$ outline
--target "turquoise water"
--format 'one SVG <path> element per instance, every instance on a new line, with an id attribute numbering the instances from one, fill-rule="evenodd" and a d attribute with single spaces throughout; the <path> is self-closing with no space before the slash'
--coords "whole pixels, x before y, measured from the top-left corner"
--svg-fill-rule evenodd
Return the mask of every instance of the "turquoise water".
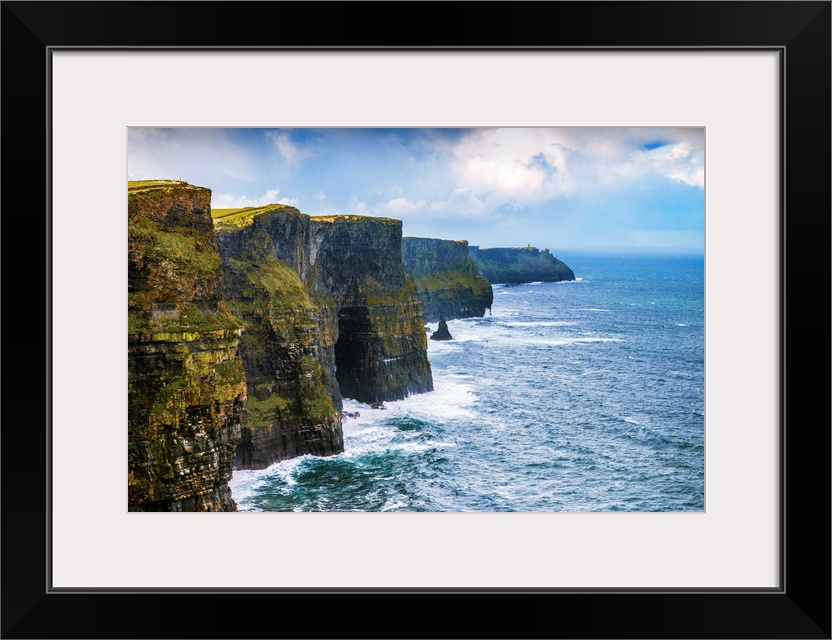
<path id="1" fill-rule="evenodd" d="M 492 316 L 448 322 L 453 342 L 428 341 L 435 391 L 386 404 L 387 410 L 376 410 L 348 399 L 343 410 L 360 412 L 360 418 L 344 420 L 345 453 L 327 458 L 304 457 L 277 464 L 265 470 L 235 472 L 230 488 L 240 511 L 638 511 L 643 512 L 704 510 L 704 257 L 557 255 L 575 271 L 577 282 L 495 285 Z"/>

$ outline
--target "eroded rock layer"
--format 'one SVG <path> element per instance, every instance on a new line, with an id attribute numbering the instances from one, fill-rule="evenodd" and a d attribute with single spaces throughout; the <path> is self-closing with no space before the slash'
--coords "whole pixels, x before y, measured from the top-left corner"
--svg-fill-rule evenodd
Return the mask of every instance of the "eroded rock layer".
<path id="1" fill-rule="evenodd" d="M 233 212 L 216 220 L 217 238 L 223 263 L 223 294 L 233 312 L 246 324 L 239 351 L 246 371 L 249 398 L 243 418 L 242 441 L 238 447 L 236 465 L 240 468 L 258 468 L 303 454 L 328 455 L 343 452 L 341 418 L 342 395 L 367 403 L 398 399 L 433 389 L 421 305 L 412 281 L 404 274 L 401 253 L 401 221 L 353 216 L 309 217 L 286 205 L 270 206 Z"/>
<path id="2" fill-rule="evenodd" d="M 421 302 L 425 321 L 436 322 L 443 318 L 447 320 L 472 317 L 483 317 L 486 310 L 490 310 L 493 302 L 493 288 L 468 255 L 468 242 L 426 238 L 404 237 L 402 241 L 402 251 L 405 271 L 414 281 Z"/>
<path id="3" fill-rule="evenodd" d="M 235 453 L 241 433 L 241 419 L 246 393 L 244 369 L 236 351 L 243 324 L 228 311 L 219 296 L 220 264 L 210 213 L 210 190 L 174 181 L 150 181 L 128 185 L 128 510 L 132 511 L 236 511 L 229 487 Z"/>
<path id="4" fill-rule="evenodd" d="M 481 249 L 476 246 L 468 246 L 469 254 L 485 277 L 492 283 L 501 283 L 516 284 L 540 281 L 546 282 L 570 281 L 575 279 L 574 273 L 567 265 L 550 254 L 547 248 L 540 250 L 534 247 L 528 246 L 524 248 L 495 248 Z"/>
<path id="5" fill-rule="evenodd" d="M 433 380 L 427 354 L 427 341 L 421 304 L 413 281 L 405 274 L 402 257 L 402 222 L 394 219 L 343 215 L 311 218 L 314 226 L 313 264 L 316 268 L 316 289 L 323 294 L 331 296 L 338 310 L 339 336 L 335 348 L 337 382 L 343 395 L 367 403 L 401 399 L 409 395 L 433 390 Z"/>
<path id="6" fill-rule="evenodd" d="M 275 462 L 307 454 L 325 456 L 343 452 L 343 436 L 340 417 L 341 398 L 335 376 L 335 345 L 338 335 L 337 313 L 332 299 L 315 293 L 315 271 L 310 260 L 312 226 L 309 217 L 290 207 L 275 205 L 217 221 L 217 238 L 223 262 L 222 290 L 230 309 L 246 324 L 239 350 L 246 371 L 248 399 L 244 410 L 241 441 L 237 448 L 235 467 L 243 469 L 263 468 Z"/>

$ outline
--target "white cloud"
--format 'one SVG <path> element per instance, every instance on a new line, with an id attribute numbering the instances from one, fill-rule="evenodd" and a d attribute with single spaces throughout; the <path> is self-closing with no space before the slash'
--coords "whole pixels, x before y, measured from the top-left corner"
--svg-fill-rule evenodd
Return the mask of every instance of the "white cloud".
<path id="1" fill-rule="evenodd" d="M 523 203 L 531 203 L 571 193 L 573 188 L 567 169 L 569 150 L 551 134 L 556 130 L 519 128 L 479 130 L 462 137 L 451 149 L 454 159 L 452 166 L 458 190 L 469 190 L 477 199 L 494 198 L 502 202 L 513 201 Z"/>
<path id="2" fill-rule="evenodd" d="M 390 188 L 373 193 L 381 200 L 364 199 L 351 209 L 358 214 L 394 217 L 415 224 L 453 219 L 477 224 L 498 225 L 515 218 L 524 208 L 580 194 L 588 194 L 600 201 L 618 198 L 631 189 L 644 190 L 657 180 L 671 180 L 695 187 L 704 185 L 704 138 L 702 129 L 628 129 L 624 128 L 542 129 L 517 128 L 472 130 L 459 138 L 440 142 L 438 154 L 448 159 L 444 174 L 452 179 L 446 191 L 431 189 L 438 181 L 409 184 L 404 190 Z"/>
<path id="3" fill-rule="evenodd" d="M 369 208 L 361 201 L 362 212 L 374 215 L 394 217 L 402 219 L 414 218 L 441 220 L 450 217 L 457 219 L 484 219 L 500 217 L 494 210 L 505 203 L 494 197 L 478 198 L 471 189 L 459 188 L 452 192 L 447 199 L 428 202 L 424 199 L 413 201 L 403 197 L 396 198 L 381 202 Z"/>
<path id="4" fill-rule="evenodd" d="M 258 198 L 250 198 L 246 195 L 236 196 L 232 194 L 218 193 L 212 194 L 212 208 L 218 209 L 229 208 L 259 207 L 274 203 L 292 206 L 297 206 L 299 201 L 297 198 L 278 198 L 279 188 L 267 190 L 263 195 Z"/>
<path id="5" fill-rule="evenodd" d="M 446 149 L 452 157 L 451 168 L 458 190 L 468 190 L 478 201 L 487 201 L 493 206 L 509 204 L 519 206 L 538 203 L 579 193 L 624 186 L 637 181 L 660 177 L 699 187 L 704 186 L 704 135 L 701 129 L 601 128 L 509 128 L 475 130 L 448 144 Z"/>
<path id="6" fill-rule="evenodd" d="M 380 203 L 373 208 L 373 212 L 386 216 L 403 216 L 427 209 L 427 205 L 424 199 L 414 202 L 410 201 L 403 197 L 399 197 L 385 202 Z"/>
<path id="7" fill-rule="evenodd" d="M 288 132 L 276 131 L 267 131 L 266 135 L 274 144 L 280 154 L 287 162 L 292 163 L 299 161 L 310 156 L 312 152 L 308 149 L 303 149 L 292 142 Z"/>
<path id="8" fill-rule="evenodd" d="M 649 170 L 673 180 L 697 187 L 704 187 L 704 169 L 702 155 L 687 142 L 681 142 L 676 144 L 669 144 L 649 150 L 641 150 L 633 152 L 632 156 L 635 167 L 644 166 Z"/>

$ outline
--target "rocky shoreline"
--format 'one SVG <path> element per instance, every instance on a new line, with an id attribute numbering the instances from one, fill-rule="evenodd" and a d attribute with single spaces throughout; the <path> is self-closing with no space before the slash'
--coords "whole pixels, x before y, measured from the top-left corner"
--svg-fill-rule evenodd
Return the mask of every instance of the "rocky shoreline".
<path id="1" fill-rule="evenodd" d="M 481 264 L 490 269 L 490 252 L 519 250 L 481 250 L 462 241 L 402 237 L 402 222 L 394 219 L 346 215 L 312 217 L 281 204 L 235 210 L 212 220 L 209 189 L 168 180 L 128 183 L 128 508 L 132 511 L 236 511 L 228 486 L 233 469 L 258 469 L 302 455 L 328 456 L 343 452 L 342 396 L 383 409 L 383 403 L 434 390 L 424 322 L 445 324 L 431 339 L 451 339 L 444 320 L 483 316 L 493 303 L 493 290 Z M 546 250 L 533 254 L 533 269 L 524 257 L 501 258 L 503 267 L 514 273 L 529 266 L 527 281 L 538 280 L 553 259 Z"/>

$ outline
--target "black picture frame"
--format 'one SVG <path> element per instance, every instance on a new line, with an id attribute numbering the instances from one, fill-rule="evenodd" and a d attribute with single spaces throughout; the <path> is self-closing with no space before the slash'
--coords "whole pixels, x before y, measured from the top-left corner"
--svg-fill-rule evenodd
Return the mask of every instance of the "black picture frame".
<path id="1" fill-rule="evenodd" d="M 830 349 L 830 2 L 750 2 L 319 3 L 249 2 L 2 2 L 2 221 L 4 328 L 2 428 L 2 564 L 2 638 L 441 637 L 702 638 L 830 638 Z M 49 588 L 48 535 L 50 468 L 48 448 L 51 391 L 49 338 L 51 325 L 49 275 L 51 247 L 50 152 L 50 52 L 59 49 L 274 47 L 286 48 L 463 48 L 475 50 L 543 48 L 668 49 L 776 49 L 781 60 L 781 243 L 780 252 L 781 390 L 781 584 L 774 590 L 710 590 L 438 591 L 431 590 L 270 592 L 177 591 L 56 593 Z M 78 495 L 79 512 L 96 508 L 95 496 Z M 232 561 L 240 550 L 230 540 L 223 561 Z M 379 18 L 389 27 L 380 33 L 370 17 Z M 383 624 L 390 614 L 401 623 L 394 629 Z"/>

